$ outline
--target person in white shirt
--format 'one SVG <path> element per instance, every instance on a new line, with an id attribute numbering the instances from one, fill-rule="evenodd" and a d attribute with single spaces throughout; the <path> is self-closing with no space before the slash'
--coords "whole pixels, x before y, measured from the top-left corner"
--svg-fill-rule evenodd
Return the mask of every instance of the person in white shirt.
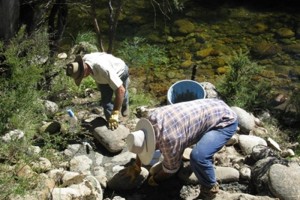
<path id="1" fill-rule="evenodd" d="M 105 117 L 109 124 L 109 128 L 113 130 L 117 128 L 119 123 L 119 116 L 120 110 L 123 117 L 127 116 L 129 113 L 129 97 L 128 93 L 129 77 L 128 67 L 123 60 L 112 55 L 104 52 L 95 52 L 93 53 L 87 54 L 82 57 L 78 55 L 73 62 L 67 64 L 66 75 L 74 79 L 76 85 L 79 86 L 83 78 L 84 78 L 90 75 L 96 82 L 101 94 L 101 105 L 104 109 Z M 113 94 L 115 94 L 115 99 L 112 101 Z"/>

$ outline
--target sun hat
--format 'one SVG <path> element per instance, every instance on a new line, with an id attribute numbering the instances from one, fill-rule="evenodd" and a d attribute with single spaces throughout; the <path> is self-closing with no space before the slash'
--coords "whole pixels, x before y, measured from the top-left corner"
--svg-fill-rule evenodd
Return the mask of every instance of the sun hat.
<path id="1" fill-rule="evenodd" d="M 142 164 L 147 165 L 149 164 L 153 157 L 154 151 L 155 153 L 156 142 L 154 130 L 152 125 L 149 120 L 143 118 L 139 120 L 137 124 L 134 132 L 130 133 L 127 137 L 126 141 L 127 145 L 129 151 L 134 153 L 137 154 L 142 163 Z"/>
<path id="2" fill-rule="evenodd" d="M 67 66 L 66 71 L 66 75 L 69 76 L 74 79 L 76 85 L 79 86 L 84 76 L 84 64 L 81 56 L 79 55 L 77 55 L 74 61 L 74 62 L 69 63 L 65 66 Z"/>

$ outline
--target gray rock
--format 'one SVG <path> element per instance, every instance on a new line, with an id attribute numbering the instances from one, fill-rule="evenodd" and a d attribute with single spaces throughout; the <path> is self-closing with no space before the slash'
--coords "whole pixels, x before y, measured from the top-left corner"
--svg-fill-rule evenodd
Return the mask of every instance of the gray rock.
<path id="1" fill-rule="evenodd" d="M 257 144 L 259 145 L 254 146 L 252 149 L 251 158 L 255 161 L 257 161 L 268 157 L 272 157 L 276 156 L 276 154 L 273 149 L 270 148 L 265 145 Z"/>
<path id="2" fill-rule="evenodd" d="M 277 164 L 283 164 L 287 165 L 287 163 L 285 160 L 278 158 L 274 156 L 275 157 L 267 157 L 263 159 L 257 161 L 252 167 L 252 173 L 251 178 L 254 188 L 258 194 L 264 194 L 270 196 L 272 196 L 268 185 L 269 179 L 269 171 L 272 165 Z M 279 176 L 282 176 L 282 172 L 281 175 Z"/>
<path id="3" fill-rule="evenodd" d="M 231 107 L 232 110 L 236 113 L 238 117 L 238 121 L 240 129 L 240 130 L 246 134 L 247 134 L 252 130 L 255 128 L 255 118 L 254 116 L 243 109 L 238 107 Z"/>
<path id="4" fill-rule="evenodd" d="M 93 162 L 88 156 L 84 155 L 79 155 L 81 156 L 75 156 L 72 160 L 71 158 L 70 165 L 70 171 L 79 172 L 83 173 L 84 174 L 91 174 L 91 172 L 90 171 L 93 164 Z"/>
<path id="5" fill-rule="evenodd" d="M 23 131 L 17 129 L 15 130 L 10 131 L 0 138 L 5 142 L 9 142 L 13 140 L 18 140 L 23 139 L 25 135 Z"/>
<path id="6" fill-rule="evenodd" d="M 269 173 L 269 179 L 268 183 L 270 190 L 274 196 L 275 196 L 283 200 L 296 200 L 300 199 L 300 167 L 298 164 L 294 163 L 289 166 L 287 166 L 279 164 L 275 164 L 271 166 Z"/>
<path id="7" fill-rule="evenodd" d="M 216 177 L 219 182 L 224 183 L 235 182 L 239 180 L 239 171 L 235 169 L 230 167 L 226 167 L 216 166 L 215 169 Z"/>
<path id="8" fill-rule="evenodd" d="M 258 145 L 262 145 L 267 146 L 267 142 L 263 139 L 259 137 L 251 135 L 240 135 L 239 138 L 239 145 L 241 148 L 242 152 L 246 155 L 250 155 L 252 152 L 254 146 Z"/>
<path id="9" fill-rule="evenodd" d="M 250 180 L 251 178 L 251 169 L 248 167 L 244 166 L 239 170 L 240 174 L 240 178 L 244 180 Z"/>
<path id="10" fill-rule="evenodd" d="M 141 186 L 147 178 L 149 174 L 148 170 L 142 166 L 140 174 L 138 175 L 136 179 L 130 180 L 132 179 L 128 176 L 125 176 L 121 173 L 123 173 L 123 169 L 126 169 L 124 168 L 120 168 L 121 170 L 114 174 L 113 178 L 108 181 L 107 186 L 108 187 L 113 190 L 123 191 L 126 190 L 130 190 L 135 189 Z"/>
<path id="11" fill-rule="evenodd" d="M 107 128 L 109 127 L 105 126 L 100 126 L 95 128 L 93 134 L 96 140 L 97 139 L 109 152 L 113 153 L 117 153 L 121 152 L 126 145 L 125 141 L 124 141 L 127 136 L 130 132 L 125 126 L 121 125 L 119 125 L 119 127 L 115 130 L 113 131 Z"/>
<path id="12" fill-rule="evenodd" d="M 46 111 L 46 114 L 49 116 L 53 116 L 57 111 L 58 113 L 59 108 L 57 104 L 54 102 L 47 100 L 46 99 L 43 103 Z"/>
<path id="13" fill-rule="evenodd" d="M 220 98 L 217 91 L 215 86 L 212 83 L 208 82 L 201 82 L 200 84 L 202 85 L 205 90 L 206 94 L 206 98 Z"/>

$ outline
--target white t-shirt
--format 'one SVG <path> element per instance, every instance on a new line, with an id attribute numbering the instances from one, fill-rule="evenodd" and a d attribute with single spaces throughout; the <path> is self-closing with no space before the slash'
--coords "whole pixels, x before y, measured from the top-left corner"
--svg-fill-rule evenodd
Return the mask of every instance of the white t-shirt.
<path id="1" fill-rule="evenodd" d="M 126 65 L 124 61 L 119 58 L 113 56 L 113 55 L 102 52 L 96 52 L 94 53 L 87 54 L 83 57 L 83 61 L 90 66 L 93 72 L 94 73 L 90 76 L 99 84 L 109 84 L 112 89 L 115 90 L 121 86 L 123 82 L 120 78 L 120 75 L 124 72 L 125 68 Z"/>

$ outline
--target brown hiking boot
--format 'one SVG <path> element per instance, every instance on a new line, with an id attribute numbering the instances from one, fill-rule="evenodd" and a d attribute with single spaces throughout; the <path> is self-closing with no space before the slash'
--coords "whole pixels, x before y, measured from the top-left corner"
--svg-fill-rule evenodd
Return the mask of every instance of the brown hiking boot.
<path id="1" fill-rule="evenodd" d="M 198 197 L 198 199 L 208 200 L 213 199 L 214 199 L 216 195 L 219 191 L 219 185 L 217 182 L 215 185 L 211 187 L 201 186 L 200 193 Z"/>

